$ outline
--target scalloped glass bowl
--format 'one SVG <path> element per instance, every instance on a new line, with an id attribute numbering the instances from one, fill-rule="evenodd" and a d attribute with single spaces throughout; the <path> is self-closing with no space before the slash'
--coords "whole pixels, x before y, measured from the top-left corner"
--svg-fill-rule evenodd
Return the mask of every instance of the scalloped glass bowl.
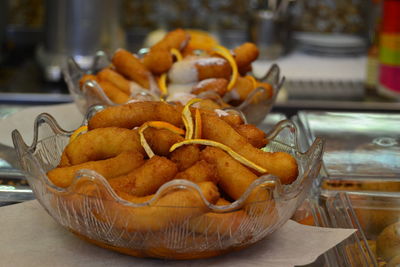
<path id="1" fill-rule="evenodd" d="M 111 64 L 109 57 L 104 52 L 99 51 L 96 55 L 93 66 L 87 71 L 82 70 L 76 62 L 70 57 L 63 68 L 63 74 L 70 93 L 79 109 L 82 114 L 86 114 L 89 107 L 97 104 L 109 106 L 118 105 L 109 99 L 97 82 L 89 80 L 85 82 L 81 89 L 78 82 L 85 73 L 95 73 L 99 70 Z M 273 64 L 263 77 L 254 77 L 259 81 L 266 82 L 272 85 L 273 90 L 272 97 L 269 97 L 264 89 L 260 87 L 250 93 L 246 100 L 239 105 L 231 108 L 241 112 L 245 115 L 247 122 L 254 124 L 260 123 L 271 110 L 275 102 L 280 89 L 284 82 L 285 78 L 281 77 L 279 65 Z M 132 99 L 157 101 L 161 98 L 156 93 L 145 90 L 136 89 L 130 93 Z M 215 93 L 210 93 L 200 94 L 199 97 L 206 98 L 210 98 L 218 102 L 221 98 Z"/>
<path id="2" fill-rule="evenodd" d="M 37 117 L 34 128 L 34 141 L 29 147 L 16 129 L 11 135 L 22 167 L 37 199 L 50 215 L 61 225 L 83 239 L 99 246 L 140 257 L 150 257 L 174 259 L 189 259 L 210 257 L 246 247 L 260 240 L 280 227 L 291 217 L 310 191 L 313 181 L 318 177 L 323 150 L 323 141 L 317 138 L 309 150 L 303 153 L 299 151 L 297 144 L 297 130 L 291 121 L 282 121 L 268 135 L 270 141 L 268 147 L 268 151 L 284 151 L 292 154 L 297 160 L 299 167 L 299 176 L 292 185 L 281 185 L 278 179 L 270 175 L 262 176 L 251 185 L 240 199 L 227 206 L 216 206 L 209 203 L 196 184 L 186 180 L 173 180 L 163 185 L 150 201 L 140 204 L 132 203 L 119 198 L 103 177 L 93 171 L 83 170 L 78 172 L 72 185 L 67 188 L 55 187 L 47 177 L 46 172 L 57 166 L 64 148 L 68 143 L 71 132 L 62 130 L 52 116 L 44 113 Z M 189 193 L 194 197 L 200 198 L 202 205 L 196 206 L 186 206 L 184 198 L 175 200 L 176 205 L 168 206 L 157 205 L 158 201 L 167 194 L 178 191 Z M 263 201 L 249 202 L 248 196 L 256 194 Z M 147 216 L 140 216 L 145 208 Z"/>

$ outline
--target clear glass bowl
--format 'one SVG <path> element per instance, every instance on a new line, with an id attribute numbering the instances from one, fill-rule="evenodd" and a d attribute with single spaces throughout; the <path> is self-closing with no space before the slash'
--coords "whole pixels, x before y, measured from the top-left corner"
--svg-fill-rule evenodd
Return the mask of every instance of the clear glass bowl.
<path id="1" fill-rule="evenodd" d="M 32 145 L 27 146 L 18 130 L 12 132 L 13 141 L 22 167 L 37 199 L 50 215 L 61 225 L 83 239 L 99 246 L 136 256 L 175 259 L 189 259 L 210 257 L 249 246 L 262 239 L 280 227 L 291 217 L 310 191 L 313 182 L 318 176 L 320 170 L 323 151 L 323 141 L 317 138 L 307 152 L 300 152 L 297 145 L 298 130 L 290 120 L 281 121 L 268 135 L 270 141 L 268 147 L 268 151 L 286 151 L 296 158 L 299 168 L 299 176 L 292 185 L 281 185 L 278 178 L 268 175 L 262 176 L 251 184 L 241 198 L 229 205 L 217 206 L 209 203 L 196 184 L 186 180 L 173 180 L 161 186 L 153 198 L 147 202 L 141 204 L 129 202 L 119 197 L 101 175 L 89 170 L 82 170 L 78 172 L 72 184 L 67 188 L 60 188 L 52 184 L 45 173 L 58 165 L 63 149 L 68 143 L 71 132 L 62 130 L 51 115 L 44 113 L 37 117 L 34 126 L 34 137 Z M 202 206 L 187 206 L 183 199 L 175 199 L 176 205 L 168 206 L 157 205 L 159 199 L 169 193 L 181 191 L 201 199 Z M 262 201 L 248 202 L 249 194 L 258 194 Z"/>
<path id="2" fill-rule="evenodd" d="M 68 59 L 63 69 L 63 75 L 69 91 L 82 114 L 85 114 L 90 106 L 98 104 L 109 106 L 118 105 L 109 99 L 97 82 L 89 80 L 84 83 L 81 90 L 79 85 L 79 81 L 85 73 L 95 73 L 99 70 L 111 64 L 111 61 L 105 52 L 99 51 L 96 55 L 93 65 L 88 71 L 84 71 L 72 58 Z M 259 81 L 271 84 L 273 89 L 272 97 L 268 96 L 267 92 L 264 88 L 260 87 L 256 89 L 248 95 L 247 99 L 238 106 L 231 107 L 230 109 L 234 109 L 241 112 L 245 115 L 247 122 L 254 124 L 260 123 L 271 110 L 275 102 L 280 89 L 284 82 L 285 78 L 281 77 L 279 65 L 273 64 L 263 77 L 254 77 Z M 131 94 L 131 99 L 156 101 L 160 100 L 160 96 L 153 92 L 146 90 L 135 89 Z M 206 98 L 210 98 L 218 102 L 220 99 L 219 94 L 208 92 L 198 97 Z"/>

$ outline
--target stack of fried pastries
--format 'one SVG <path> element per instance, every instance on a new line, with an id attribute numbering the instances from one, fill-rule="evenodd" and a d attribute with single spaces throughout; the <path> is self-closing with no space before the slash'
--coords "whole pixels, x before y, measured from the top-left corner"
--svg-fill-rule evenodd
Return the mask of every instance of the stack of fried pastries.
<path id="1" fill-rule="evenodd" d="M 176 29 L 166 34 L 164 38 L 149 48 L 149 52 L 142 57 L 123 49 L 117 50 L 112 57 L 111 65 L 99 71 L 96 75 L 88 74 L 83 76 L 80 80 L 80 89 L 84 88 L 88 80 L 95 81 L 111 101 L 117 104 L 124 104 L 131 100 L 135 95 L 137 91 L 143 92 L 147 90 L 163 99 L 179 102 L 185 104 L 187 100 L 199 96 L 213 99 L 212 107 L 217 108 L 231 106 L 237 106 L 247 99 L 256 88 L 263 88 L 263 92 L 255 93 L 254 101 L 262 101 L 266 99 L 270 99 L 273 93 L 272 86 L 267 83 L 257 81 L 254 77 L 247 73 L 252 70 L 252 62 L 257 59 L 259 52 L 258 48 L 252 43 L 245 43 L 231 50 L 220 45 L 210 37 L 206 38 L 198 37 L 199 33 L 195 31 Z"/>
<path id="2" fill-rule="evenodd" d="M 241 210 L 225 213 L 212 212 L 204 200 L 217 206 L 226 206 L 239 199 L 250 185 L 261 175 L 269 173 L 279 177 L 282 184 L 290 184 L 297 178 L 298 168 L 295 158 L 286 152 L 265 152 L 261 150 L 268 142 L 264 133 L 254 125 L 246 124 L 236 115 L 218 114 L 213 111 L 195 108 L 195 100 L 185 105 L 172 105 L 165 102 L 153 102 L 147 101 L 109 107 L 97 113 L 89 120 L 86 131 L 74 136 L 63 151 L 59 165 L 47 173 L 50 180 L 56 186 L 66 188 L 74 181 L 77 171 L 83 169 L 93 170 L 104 177 L 114 191 L 120 198 L 132 203 L 149 203 L 141 207 L 128 207 L 114 201 L 109 201 L 107 211 L 97 211 L 99 219 L 119 213 L 125 214 L 114 222 L 117 227 L 124 228 L 128 231 L 161 230 L 172 224 L 188 220 L 193 232 L 215 231 L 235 231 L 244 217 L 251 215 Z M 186 188 L 168 190 L 154 201 L 150 201 L 163 184 L 177 179 L 191 181 L 197 185 L 204 198 L 194 189 Z M 268 188 L 260 187 L 253 190 L 245 202 L 249 204 L 267 202 L 273 206 L 273 201 Z M 83 187 L 75 187 L 78 193 L 90 196 L 95 192 L 89 183 Z M 253 205 L 252 214 L 263 213 L 261 206 L 259 212 Z M 210 221 L 215 221 L 214 226 L 210 228 Z M 230 227 L 222 227 L 228 223 Z"/>

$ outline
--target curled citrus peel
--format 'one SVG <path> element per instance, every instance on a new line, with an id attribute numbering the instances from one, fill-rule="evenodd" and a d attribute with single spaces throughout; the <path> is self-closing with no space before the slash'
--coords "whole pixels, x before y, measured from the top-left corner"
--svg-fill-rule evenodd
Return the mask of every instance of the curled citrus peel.
<path id="1" fill-rule="evenodd" d="M 234 86 L 236 83 L 238 76 L 238 68 L 235 60 L 228 49 L 222 46 L 219 45 L 214 48 L 214 54 L 220 55 L 228 61 L 232 69 L 232 73 L 231 78 L 229 82 L 227 87 L 228 91 L 232 90 Z"/>
<path id="2" fill-rule="evenodd" d="M 189 139 L 193 138 L 194 130 L 194 128 L 192 116 L 190 109 L 191 105 L 192 105 L 203 100 L 198 98 L 194 98 L 187 102 L 182 111 L 182 120 L 184 124 L 186 130 L 185 139 Z"/>
<path id="3" fill-rule="evenodd" d="M 141 125 L 138 130 L 140 138 L 140 142 L 145 151 L 149 158 L 151 158 L 155 155 L 154 153 L 147 142 L 144 136 L 144 131 L 149 127 L 155 128 L 158 129 L 166 129 L 172 132 L 180 135 L 184 135 L 185 131 L 184 130 L 164 121 L 149 121 Z"/>
<path id="4" fill-rule="evenodd" d="M 202 126 L 201 115 L 199 109 L 196 109 L 195 112 L 195 127 L 194 134 L 193 138 L 196 139 L 200 139 L 202 135 Z"/>
<path id="5" fill-rule="evenodd" d="M 159 77 L 158 82 L 158 86 L 160 90 L 161 94 L 161 98 L 163 98 L 167 96 L 168 94 L 167 81 L 167 73 L 164 73 Z"/>
<path id="6" fill-rule="evenodd" d="M 173 56 L 175 56 L 175 57 L 177 61 L 181 61 L 183 58 L 183 57 L 179 50 L 178 50 L 174 48 L 173 47 L 170 51 Z"/>
<path id="7" fill-rule="evenodd" d="M 195 144 L 206 145 L 216 147 L 221 149 L 228 153 L 231 156 L 242 164 L 248 167 L 253 169 L 262 174 L 267 173 L 266 169 L 247 159 L 242 156 L 234 151 L 229 147 L 221 143 L 214 141 L 206 139 L 192 139 L 188 140 L 185 140 L 181 142 L 177 143 L 175 143 L 172 147 L 171 145 L 170 152 L 171 152 L 180 147 L 184 145 Z"/>
<path id="8" fill-rule="evenodd" d="M 82 126 L 75 130 L 70 137 L 69 142 L 72 142 L 74 140 L 80 135 L 88 131 L 88 127 L 85 125 L 83 126 Z"/>

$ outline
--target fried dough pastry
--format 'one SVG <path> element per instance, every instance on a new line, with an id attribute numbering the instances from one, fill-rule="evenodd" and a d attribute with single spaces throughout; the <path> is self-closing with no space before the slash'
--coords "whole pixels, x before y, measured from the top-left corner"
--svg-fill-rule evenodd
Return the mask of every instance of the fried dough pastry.
<path id="1" fill-rule="evenodd" d="M 254 61 L 258 58 L 259 54 L 259 50 L 255 44 L 248 42 L 245 43 L 233 49 L 233 55 L 238 67 L 239 71 L 247 67 Z"/>
<path id="2" fill-rule="evenodd" d="M 85 82 L 89 80 L 98 81 L 97 77 L 94 75 L 90 74 L 87 74 L 83 75 L 79 81 L 79 85 L 82 90 L 83 88 L 83 84 L 84 86 Z"/>
<path id="3" fill-rule="evenodd" d="M 108 108 L 97 113 L 89 120 L 88 126 L 89 130 L 104 127 L 118 127 L 132 129 L 139 126 L 148 121 L 163 121 L 168 122 L 178 127 L 182 126 L 181 113 L 173 106 L 163 102 L 152 102 L 138 102 L 130 103 L 125 105 L 108 107 Z"/>
<path id="4" fill-rule="evenodd" d="M 79 164 L 90 161 L 101 160 L 117 156 L 124 151 L 135 151 L 143 155 L 144 155 L 144 150 L 141 145 L 138 131 L 114 127 L 107 127 L 105 128 L 100 128 L 92 130 L 80 135 L 67 145 L 64 151 L 65 155 L 68 159 L 68 162 L 73 165 Z"/>
<path id="5" fill-rule="evenodd" d="M 250 144 L 259 149 L 263 147 L 268 143 L 265 132 L 261 130 L 254 125 L 250 124 L 242 124 L 235 127 L 235 129 L 241 136 L 245 137 Z"/>
<path id="6" fill-rule="evenodd" d="M 211 78 L 223 78 L 229 81 L 232 71 L 231 67 L 228 62 L 228 61 L 222 58 L 218 57 L 212 57 L 208 56 L 206 57 L 192 56 L 194 57 L 185 58 L 184 60 L 174 63 L 171 68 L 168 72 L 168 78 L 172 83 L 183 84 L 195 83 L 196 82 Z"/>
<path id="7" fill-rule="evenodd" d="M 164 157 L 154 156 L 151 159 L 147 160 L 144 164 L 137 168 L 133 171 L 125 175 L 108 180 L 110 184 L 113 189 L 119 192 L 124 192 L 136 196 L 144 196 L 152 194 L 156 192 L 160 186 L 174 178 L 178 171 L 176 164 Z"/>
<path id="8" fill-rule="evenodd" d="M 238 210 L 240 211 L 235 211 L 224 213 L 209 212 L 189 220 L 189 227 L 192 231 L 196 233 L 208 235 L 209 234 L 230 235 L 236 232 L 239 228 L 242 223 L 245 223 L 246 217 L 246 213 L 242 210 Z M 220 197 L 216 203 L 217 206 L 230 205 L 230 202 Z"/>
<path id="9" fill-rule="evenodd" d="M 192 89 L 192 93 L 197 95 L 203 93 L 203 92 L 212 91 L 216 92 L 218 95 L 223 96 L 227 91 L 228 80 L 227 80 L 223 78 L 210 78 L 201 81 L 195 85 Z"/>
<path id="10" fill-rule="evenodd" d="M 170 154 L 170 159 L 177 164 L 178 168 L 179 171 L 183 171 L 190 167 L 198 161 L 200 156 L 200 150 L 198 146 L 194 145 L 188 145 L 179 148 L 171 153 Z"/>
<path id="11" fill-rule="evenodd" d="M 151 49 L 150 52 L 143 57 L 142 61 L 145 67 L 150 70 L 153 74 L 160 75 L 162 74 L 170 69 L 173 63 L 173 57 L 170 51 L 165 49 Z"/>
<path id="12" fill-rule="evenodd" d="M 127 93 L 125 93 L 113 84 L 110 82 L 101 80 L 99 81 L 98 82 L 99 86 L 103 89 L 104 92 L 111 101 L 117 104 L 123 104 L 129 101 L 130 97 Z"/>
<path id="13" fill-rule="evenodd" d="M 271 98 L 273 94 L 273 89 L 271 85 L 272 84 L 267 83 L 259 82 L 256 83 L 256 88 L 260 87 L 263 88 L 264 88 L 266 97 Z"/>
<path id="14" fill-rule="evenodd" d="M 155 154 L 161 156 L 168 156 L 169 154 L 169 150 L 172 145 L 178 142 L 184 141 L 184 137 L 181 136 L 166 129 L 161 129 L 147 128 L 144 132 L 144 136 L 147 142 Z"/>
<path id="15" fill-rule="evenodd" d="M 234 94 L 234 99 L 240 102 L 244 101 L 251 92 L 255 89 L 253 84 L 252 81 L 244 77 L 239 76 L 232 90 L 232 91 Z"/>
<path id="16" fill-rule="evenodd" d="M 220 120 L 221 119 L 233 127 L 238 127 L 244 123 L 243 119 L 238 115 L 228 114 L 230 115 L 219 116 Z"/>
<path id="17" fill-rule="evenodd" d="M 298 172 L 297 162 L 290 154 L 283 152 L 265 152 L 254 147 L 249 142 L 227 123 L 218 117 L 204 113 L 201 114 L 202 120 L 202 138 L 213 140 L 226 145 L 244 157 L 264 168 L 271 174 L 279 177 L 282 184 L 290 184 L 297 178 Z"/>
<path id="18" fill-rule="evenodd" d="M 148 89 L 150 88 L 150 83 L 151 73 L 136 56 L 129 52 L 123 49 L 119 49 L 113 54 L 112 62 L 118 72 L 132 80 L 136 82 L 141 86 Z"/>
<path id="19" fill-rule="evenodd" d="M 259 177 L 256 175 L 225 152 L 218 148 L 212 147 L 207 147 L 201 151 L 201 158 L 209 163 L 214 164 L 219 178 L 219 182 L 218 184 L 224 192 L 228 194 L 231 198 L 235 200 L 239 199 L 246 190 L 247 190 L 248 186 Z"/>
<path id="20" fill-rule="evenodd" d="M 153 46 L 151 48 L 148 54 L 145 55 L 142 61 L 145 66 L 153 73 L 159 75 L 169 70 L 173 63 L 173 58 L 171 53 L 171 49 L 182 50 L 187 44 L 190 37 L 183 29 L 177 29 L 166 34 L 164 38 Z"/>
<path id="21" fill-rule="evenodd" d="M 218 182 L 218 177 L 217 175 L 215 166 L 212 164 L 210 164 L 203 160 L 198 160 L 195 164 L 183 171 L 178 173 L 175 177 L 175 179 L 185 179 L 193 182 L 196 183 L 202 182 L 209 181 L 216 183 Z"/>
<path id="22" fill-rule="evenodd" d="M 77 171 L 84 169 L 92 170 L 98 173 L 107 179 L 109 179 L 123 175 L 132 171 L 144 163 L 143 155 L 139 153 L 135 152 L 121 152 L 118 156 L 104 160 L 95 161 L 91 161 L 76 165 L 65 167 L 61 167 L 50 170 L 47 174 L 48 177 L 53 184 L 59 187 L 68 187 L 71 183 L 75 176 Z"/>
<path id="23" fill-rule="evenodd" d="M 109 68 L 106 68 L 97 73 L 97 76 L 100 81 L 106 81 L 113 84 L 115 86 L 123 92 L 128 95 L 132 94 L 131 93 L 131 82 L 128 80 L 123 76 L 117 72 Z"/>
<path id="24" fill-rule="evenodd" d="M 207 53 L 211 54 L 212 50 L 213 51 L 214 47 L 218 45 L 218 41 L 208 33 L 203 31 L 195 30 L 187 30 L 190 36 L 190 39 L 186 47 L 182 50 L 183 55 L 187 56 L 188 55 L 192 55 L 195 50 L 201 50 Z"/>
<path id="25" fill-rule="evenodd" d="M 171 225 L 175 225 L 185 220 L 207 212 L 208 208 L 200 197 L 199 194 L 190 189 L 176 189 L 168 192 L 147 206 L 141 207 L 131 207 L 115 202 L 109 201 L 104 204 L 106 205 L 105 212 L 97 215 L 100 220 L 106 220 L 106 218 L 115 218 L 114 225 L 116 228 L 123 229 L 129 232 L 154 231 L 158 231 L 166 228 Z M 211 182 L 204 182 L 198 184 L 206 200 L 214 204 L 219 198 L 218 188 Z M 131 200 L 127 194 L 123 197 L 130 202 L 143 203 L 142 199 L 134 196 Z M 142 197 L 148 199 L 154 197 L 154 195 Z"/>
<path id="26" fill-rule="evenodd" d="M 184 49 L 188 42 L 190 38 L 190 36 L 185 30 L 181 29 L 176 29 L 172 31 L 171 31 L 165 35 L 163 39 L 152 47 L 152 49 L 164 49 L 169 51 L 173 48 L 180 50 Z"/>
<path id="27" fill-rule="evenodd" d="M 83 75 L 79 82 L 79 85 L 82 90 L 85 83 L 85 82 L 89 80 L 96 81 L 100 87 L 107 96 L 111 101 L 117 104 L 121 104 L 126 103 L 129 99 L 130 95 L 130 91 L 126 92 L 122 89 L 116 85 L 115 79 L 114 77 L 120 74 L 116 73 L 115 72 L 116 75 L 111 74 L 111 75 L 107 74 L 109 69 L 105 69 L 99 73 L 98 76 L 87 74 Z M 99 74 L 103 79 L 98 78 Z M 105 75 L 107 78 L 106 80 L 104 77 Z M 109 80 L 112 78 L 114 80 Z M 102 73 L 105 72 L 106 74 Z"/>

